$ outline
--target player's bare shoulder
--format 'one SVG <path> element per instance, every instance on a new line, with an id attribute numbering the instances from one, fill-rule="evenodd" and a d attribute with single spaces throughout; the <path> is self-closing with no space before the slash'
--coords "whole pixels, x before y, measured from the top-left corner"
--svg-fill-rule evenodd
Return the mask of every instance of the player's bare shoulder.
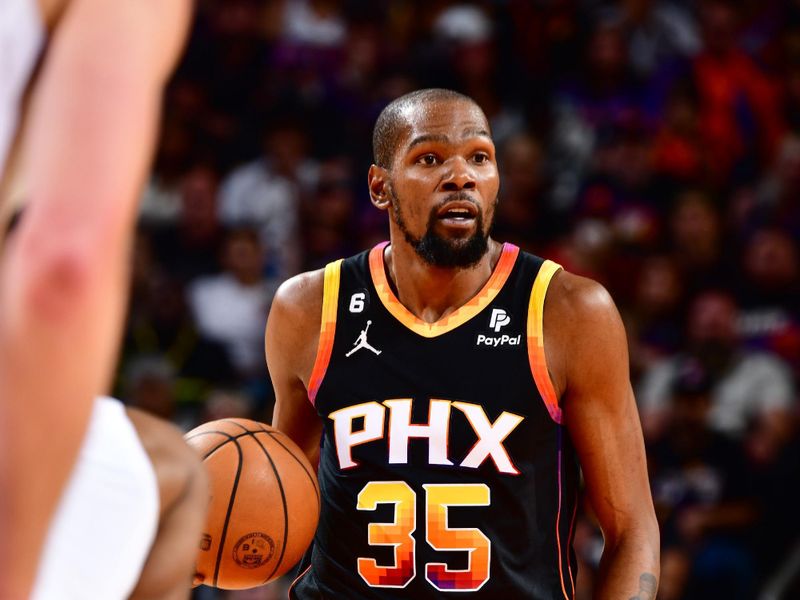
<path id="1" fill-rule="evenodd" d="M 275 361 L 281 362 L 303 380 L 307 381 L 315 359 L 321 321 L 324 287 L 324 269 L 299 274 L 287 280 L 279 287 L 273 300 L 268 319 L 265 339 L 267 356 L 271 371 Z"/>
<path id="2" fill-rule="evenodd" d="M 555 275 L 550 285 L 545 303 L 544 318 L 545 344 L 548 366 L 558 392 L 563 392 L 568 386 L 568 379 L 588 361 L 594 362 L 614 358 L 607 355 L 609 351 L 625 354 L 620 359 L 627 360 L 627 346 L 622 322 L 612 297 L 601 284 L 591 279 L 562 270 Z"/>
<path id="3" fill-rule="evenodd" d="M 561 315 L 568 320 L 559 326 L 567 326 L 575 319 L 587 319 L 591 320 L 610 316 L 616 314 L 616 308 L 610 295 L 604 287 L 596 281 L 561 269 L 554 277 L 547 298 L 548 308 L 552 308 L 553 312 Z"/>

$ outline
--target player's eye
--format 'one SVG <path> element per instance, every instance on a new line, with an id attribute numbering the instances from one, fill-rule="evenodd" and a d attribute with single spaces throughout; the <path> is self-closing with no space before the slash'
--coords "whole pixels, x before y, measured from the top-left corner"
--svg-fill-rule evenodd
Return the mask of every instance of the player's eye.
<path id="1" fill-rule="evenodd" d="M 483 164 L 489 161 L 489 156 L 487 153 L 481 152 L 477 152 L 473 157 L 473 161 L 478 164 Z"/>
<path id="2" fill-rule="evenodd" d="M 428 166 L 432 166 L 438 163 L 437 157 L 433 154 L 425 154 L 419 157 L 417 160 L 418 163 Z"/>

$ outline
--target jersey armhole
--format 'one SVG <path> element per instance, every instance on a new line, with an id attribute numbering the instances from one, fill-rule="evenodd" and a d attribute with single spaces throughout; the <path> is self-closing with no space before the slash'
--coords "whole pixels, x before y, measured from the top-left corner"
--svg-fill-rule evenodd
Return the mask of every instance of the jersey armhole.
<path id="1" fill-rule="evenodd" d="M 334 341 L 337 315 L 341 268 L 343 258 L 329 264 L 325 267 L 324 278 L 323 301 L 319 339 L 315 361 L 309 381 L 308 396 L 311 404 L 315 405 L 316 395 L 319 389 L 329 364 Z"/>
<path id="2" fill-rule="evenodd" d="M 530 367 L 537 388 L 553 421 L 562 424 L 562 411 L 547 366 L 544 346 L 543 317 L 545 299 L 549 285 L 555 273 L 562 269 L 560 265 L 546 259 L 540 268 L 532 287 L 529 303 L 527 325 L 527 348 Z"/>
<path id="3" fill-rule="evenodd" d="M 296 586 L 300 581 L 304 577 L 309 573 L 312 566 L 312 564 L 308 564 L 308 565 L 292 582 L 289 587 L 287 597 L 291 600 L 296 600 L 296 595 L 294 592 Z"/>

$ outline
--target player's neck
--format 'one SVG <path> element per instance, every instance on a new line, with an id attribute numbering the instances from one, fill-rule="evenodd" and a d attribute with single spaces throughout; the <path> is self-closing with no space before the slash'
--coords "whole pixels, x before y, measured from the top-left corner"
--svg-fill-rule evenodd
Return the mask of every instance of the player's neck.
<path id="1" fill-rule="evenodd" d="M 437 321 L 458 309 L 476 295 L 489 279 L 500 257 L 502 245 L 490 238 L 487 252 L 474 267 L 466 268 L 443 268 L 433 267 L 422 259 L 411 246 L 403 242 L 390 244 L 384 251 L 384 262 L 387 276 L 399 301 L 413 314 L 423 321 L 430 323 Z"/>

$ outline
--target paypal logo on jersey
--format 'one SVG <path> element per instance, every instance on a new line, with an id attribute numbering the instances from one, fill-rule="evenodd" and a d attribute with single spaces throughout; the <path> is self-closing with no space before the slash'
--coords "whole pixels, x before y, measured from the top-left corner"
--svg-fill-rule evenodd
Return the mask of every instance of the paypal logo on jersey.
<path id="1" fill-rule="evenodd" d="M 493 347 L 504 346 L 519 346 L 521 343 L 521 334 L 515 336 L 506 334 L 495 336 L 482 334 L 478 334 L 476 341 L 476 345 Z M 489 327 L 497 333 L 504 327 L 510 324 L 511 320 L 511 316 L 502 308 L 493 308 L 489 320 Z"/>
<path id="2" fill-rule="evenodd" d="M 475 345 L 482 346 L 480 345 L 493 347 L 504 346 L 519 346 L 521 343 L 521 334 L 514 336 L 504 334 L 500 336 L 489 336 L 481 334 L 478 334 Z"/>
<path id="3" fill-rule="evenodd" d="M 491 313 L 489 327 L 493 329 L 495 332 L 499 332 L 501 328 L 509 324 L 511 319 L 505 310 L 501 308 L 493 308 Z"/>

